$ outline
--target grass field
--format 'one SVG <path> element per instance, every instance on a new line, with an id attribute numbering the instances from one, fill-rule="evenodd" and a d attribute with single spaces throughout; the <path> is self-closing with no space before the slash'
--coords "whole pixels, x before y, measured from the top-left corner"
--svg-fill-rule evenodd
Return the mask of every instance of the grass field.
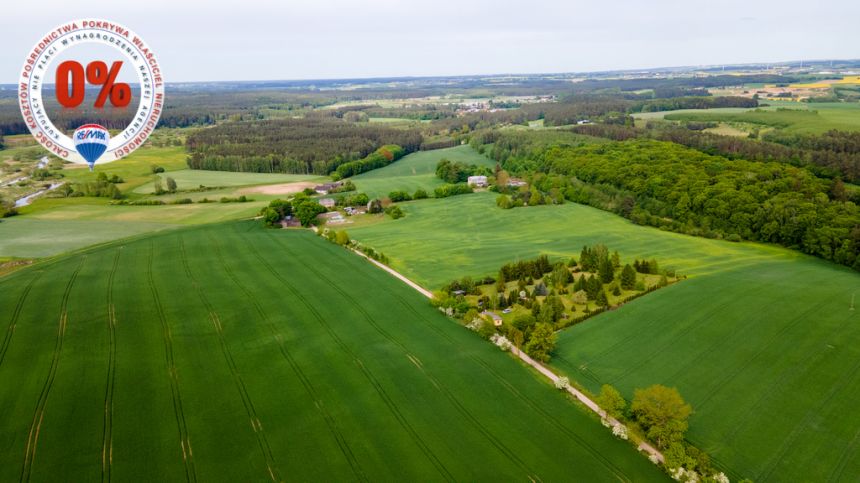
<path id="1" fill-rule="evenodd" d="M 167 177 L 172 177 L 176 182 L 179 190 L 198 188 L 201 185 L 211 187 L 228 187 L 286 183 L 290 182 L 318 180 L 322 183 L 330 178 L 316 175 L 302 175 L 274 173 L 248 173 L 183 169 L 159 175 L 163 180 Z M 152 182 L 140 186 L 134 190 L 135 193 L 148 194 L 154 191 Z"/>
<path id="2" fill-rule="evenodd" d="M 723 109 L 663 113 L 666 120 L 708 121 L 751 124 L 778 128 L 791 132 L 810 134 L 819 134 L 831 129 L 846 130 L 860 130 L 860 103 L 816 103 L 812 104 L 792 102 L 781 102 L 767 101 L 771 106 L 760 110 L 748 110 L 744 112 L 734 112 Z"/>
<path id="3" fill-rule="evenodd" d="M 437 186 L 444 184 L 435 174 L 436 165 L 443 158 L 456 162 L 481 165 L 491 167 L 495 166 L 495 162 L 466 145 L 449 148 L 412 153 L 388 166 L 359 175 L 352 178 L 358 190 L 366 193 L 372 197 L 378 197 L 387 196 L 392 190 L 405 190 L 411 194 L 420 188 L 425 190 L 432 194 L 432 190 Z"/>
<path id="4" fill-rule="evenodd" d="M 860 291 L 860 274 L 780 247 L 689 237 L 635 225 L 619 217 L 581 205 L 544 206 L 503 210 L 495 208 L 493 194 L 475 194 L 440 200 L 426 200 L 404 204 L 406 218 L 348 229 L 350 236 L 385 253 L 397 269 L 431 289 L 465 275 L 493 275 L 501 264 L 543 253 L 557 257 L 577 256 L 582 246 L 600 243 L 619 250 L 623 259 L 656 257 L 663 267 L 674 267 L 691 278 L 562 332 L 553 366 L 594 391 L 603 383 L 616 384 L 629 399 L 634 388 L 659 383 L 676 386 L 694 408 L 689 438 L 708 452 L 733 476 L 749 477 L 757 481 L 856 481 L 860 471 L 860 416 L 855 408 L 860 392 L 860 312 L 849 310 L 852 294 Z"/>
<path id="5" fill-rule="evenodd" d="M 23 215 L 5 219 L 0 222 L 0 256 L 31 257 L 46 257 L 104 242 L 164 229 L 176 228 L 193 224 L 203 224 L 254 216 L 268 202 L 255 196 L 255 201 L 244 203 L 220 203 L 154 206 L 111 206 L 106 199 L 87 198 L 47 199 L 40 200 L 32 207 L 27 207 L 22 211 Z M 207 195 L 213 197 L 212 193 L 200 194 Z"/>
<path id="6" fill-rule="evenodd" d="M 176 230 L 132 241 L 103 246 L 20 270 L 0 279 L 3 334 L 0 358 L 0 481 L 56 480 L 58 474 L 71 481 L 266 481 L 286 479 L 301 481 L 512 481 L 517 480 L 646 481 L 666 479 L 658 469 L 517 361 L 439 314 L 422 296 L 364 260 L 305 231 L 266 231 L 253 221 Z"/>

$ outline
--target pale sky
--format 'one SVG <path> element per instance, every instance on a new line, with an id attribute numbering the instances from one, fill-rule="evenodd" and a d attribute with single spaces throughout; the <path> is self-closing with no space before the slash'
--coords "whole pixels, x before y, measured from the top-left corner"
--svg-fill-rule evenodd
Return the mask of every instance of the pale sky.
<path id="1" fill-rule="evenodd" d="M 126 1 L 6 0 L 0 16 L 0 83 L 15 83 L 25 55 L 44 33 L 65 21 L 94 16 L 121 23 L 138 33 L 156 50 L 167 82 L 234 80 L 259 80 L 566 72 L 673 66 L 860 57 L 860 2 L 853 0 L 796 1 L 760 0 L 683 1 L 671 0 L 525 0 L 361 0 L 240 0 L 231 2 L 166 0 Z"/>

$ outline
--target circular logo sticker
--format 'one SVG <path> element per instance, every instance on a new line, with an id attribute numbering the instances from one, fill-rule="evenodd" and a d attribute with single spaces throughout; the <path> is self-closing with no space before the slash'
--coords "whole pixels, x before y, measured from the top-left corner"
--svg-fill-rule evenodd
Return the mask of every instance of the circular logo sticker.
<path id="1" fill-rule="evenodd" d="M 52 154 L 74 163 L 87 163 L 92 168 L 96 162 L 105 163 L 117 160 L 129 154 L 142 145 L 155 129 L 163 108 L 164 98 L 164 81 L 156 56 L 143 39 L 127 28 L 114 22 L 102 20 L 87 19 L 65 23 L 46 33 L 29 52 L 21 70 L 18 93 L 19 103 L 24 120 L 35 139 Z M 58 104 L 64 109 L 75 109 L 86 100 L 87 89 L 99 92 L 92 107 L 96 109 L 111 108 L 127 108 L 134 97 L 132 86 L 118 80 L 119 72 L 132 69 L 139 81 L 139 100 L 131 120 L 123 130 L 113 137 L 104 126 L 87 122 L 77 127 L 70 138 L 49 118 L 43 93 L 46 85 L 55 74 L 54 90 Z M 84 64 L 74 59 L 65 60 L 54 66 L 56 60 L 67 57 L 67 51 L 86 44 L 98 44 L 118 51 L 125 60 L 107 63 L 97 59 Z"/>

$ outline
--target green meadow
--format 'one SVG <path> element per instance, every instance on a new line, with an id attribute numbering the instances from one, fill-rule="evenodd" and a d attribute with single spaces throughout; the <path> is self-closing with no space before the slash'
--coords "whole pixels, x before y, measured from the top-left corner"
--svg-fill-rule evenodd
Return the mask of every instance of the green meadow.
<path id="1" fill-rule="evenodd" d="M 247 221 L 187 228 L 109 244 L 36 264 L 0 278 L 3 336 L 0 357 L 0 481 L 53 481 L 59 477 L 72 481 L 444 481 L 665 481 L 665 475 L 627 443 L 615 438 L 593 417 L 508 355 L 441 315 L 418 293 L 361 258 L 304 230 L 265 230 L 258 222 Z"/>
<path id="2" fill-rule="evenodd" d="M 853 293 L 860 292 L 860 274 L 783 248 L 749 243 L 734 243 L 686 236 L 638 226 L 620 217 L 582 205 L 540 206 L 503 210 L 495 207 L 493 194 L 473 194 L 438 200 L 424 200 L 403 204 L 407 217 L 348 229 L 350 236 L 388 255 L 395 268 L 432 290 L 457 277 L 494 275 L 501 264 L 546 253 L 557 260 L 578 256 L 581 246 L 603 243 L 629 261 L 635 258 L 656 258 L 664 268 L 673 268 L 690 278 L 562 332 L 552 366 L 594 392 L 605 382 L 616 386 L 630 399 L 634 389 L 658 383 L 677 387 L 694 408 L 689 438 L 713 457 L 729 474 L 759 481 L 784 481 L 800 475 L 811 481 L 854 481 L 860 472 L 860 417 L 855 410 L 860 390 L 860 312 L 849 310 Z"/>
<path id="3" fill-rule="evenodd" d="M 176 181 L 179 190 L 195 189 L 201 186 L 214 187 L 230 187 L 273 184 L 306 181 L 316 181 L 325 182 L 328 178 L 315 175 L 301 175 L 273 173 L 245 173 L 183 169 L 157 175 L 162 179 L 162 187 L 165 187 L 165 178 L 170 177 Z M 149 194 L 154 192 L 153 183 L 149 182 L 134 189 L 134 193 L 143 194 Z"/>
<path id="4" fill-rule="evenodd" d="M 790 132 L 809 134 L 819 134 L 832 129 L 843 130 L 860 130 L 860 103 L 808 103 L 767 101 L 770 106 L 762 109 L 754 110 L 737 110 L 715 109 L 695 112 L 687 111 L 679 111 L 663 113 L 662 117 L 668 120 L 681 121 L 706 121 L 749 124 L 780 129 Z"/>
<path id="5" fill-rule="evenodd" d="M 435 176 L 436 165 L 442 159 L 490 167 L 495 166 L 495 162 L 466 145 L 449 148 L 429 151 L 421 151 L 410 154 L 388 166 L 362 174 L 351 178 L 359 191 L 367 193 L 371 197 L 382 197 L 394 190 L 403 190 L 412 194 L 418 189 L 423 189 L 432 195 L 433 189 L 445 183 Z"/>

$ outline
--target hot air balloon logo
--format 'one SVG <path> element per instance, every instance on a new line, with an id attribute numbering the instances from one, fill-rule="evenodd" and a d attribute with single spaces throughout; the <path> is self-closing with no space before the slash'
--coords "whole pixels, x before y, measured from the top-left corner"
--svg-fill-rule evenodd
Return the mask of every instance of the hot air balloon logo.
<path id="1" fill-rule="evenodd" d="M 73 134 L 73 138 L 76 149 L 87 162 L 92 172 L 96 160 L 106 151 L 110 136 L 106 128 L 97 124 L 86 124 L 77 128 Z"/>

